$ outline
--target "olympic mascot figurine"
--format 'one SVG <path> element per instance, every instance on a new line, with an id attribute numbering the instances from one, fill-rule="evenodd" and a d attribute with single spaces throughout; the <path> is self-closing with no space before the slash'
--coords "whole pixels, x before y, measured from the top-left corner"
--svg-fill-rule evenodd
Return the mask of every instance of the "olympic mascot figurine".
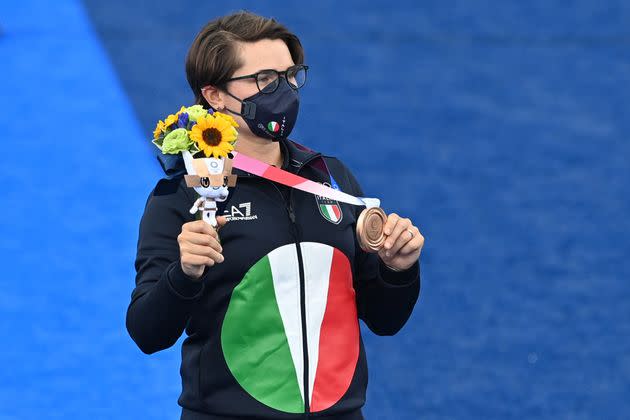
<path id="1" fill-rule="evenodd" d="M 216 202 L 222 202 L 226 200 L 228 195 L 228 187 L 235 184 L 236 176 L 231 174 L 231 158 L 229 155 L 223 158 L 193 158 L 190 152 L 184 150 L 182 153 L 185 165 L 188 175 L 185 176 L 187 186 L 192 187 L 200 196 L 195 202 L 190 210 L 191 215 L 202 210 L 202 220 L 210 224 L 214 227 L 217 227 L 216 214 L 217 207 Z"/>

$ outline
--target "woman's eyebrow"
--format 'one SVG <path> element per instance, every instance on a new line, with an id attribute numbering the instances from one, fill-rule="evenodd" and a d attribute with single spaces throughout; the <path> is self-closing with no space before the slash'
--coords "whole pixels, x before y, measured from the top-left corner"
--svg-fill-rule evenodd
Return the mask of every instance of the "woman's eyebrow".
<path id="1" fill-rule="evenodd" d="M 278 71 L 280 72 L 285 71 L 291 67 L 292 67 L 296 64 L 291 64 L 280 70 L 279 71 L 278 67 L 268 67 L 260 68 L 257 70 L 250 73 L 248 74 L 252 74 L 257 73 L 264 70 L 273 70 Z"/>

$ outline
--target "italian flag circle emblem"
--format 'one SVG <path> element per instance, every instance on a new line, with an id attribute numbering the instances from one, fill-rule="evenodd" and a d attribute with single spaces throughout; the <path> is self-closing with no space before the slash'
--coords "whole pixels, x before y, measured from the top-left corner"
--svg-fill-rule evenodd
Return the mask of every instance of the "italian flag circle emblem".
<path id="1" fill-rule="evenodd" d="M 280 127 L 280 126 L 276 121 L 272 121 L 268 123 L 267 127 L 269 131 L 274 132 L 274 133 L 279 131 Z"/>
<path id="2" fill-rule="evenodd" d="M 307 389 L 311 412 L 323 411 L 338 402 L 347 391 L 354 375 L 359 354 L 359 327 L 350 261 L 340 250 L 322 243 L 304 242 L 299 244 L 303 258 L 306 331 L 303 335 L 298 258 L 296 244 L 288 244 L 275 249 L 254 264 L 233 291 L 221 329 L 221 345 L 227 365 L 235 379 L 246 392 L 260 402 L 272 408 L 289 413 L 303 413 L 305 409 L 305 396 Z M 304 349 L 305 342 L 308 356 L 308 364 L 305 363 Z M 306 368 L 309 375 L 305 379 Z"/>

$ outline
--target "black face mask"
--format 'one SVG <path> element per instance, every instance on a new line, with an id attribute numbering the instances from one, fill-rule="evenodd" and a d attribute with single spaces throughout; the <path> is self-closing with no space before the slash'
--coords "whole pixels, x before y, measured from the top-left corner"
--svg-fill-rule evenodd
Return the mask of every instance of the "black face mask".
<path id="1" fill-rule="evenodd" d="M 244 99 L 238 98 L 225 90 L 228 95 L 241 102 L 241 114 L 226 108 L 226 110 L 236 115 L 240 115 L 247 124 L 252 133 L 260 137 L 271 139 L 273 141 L 277 141 L 282 138 L 287 138 L 292 130 L 297 119 L 299 108 L 299 96 L 297 91 L 290 87 L 286 80 L 278 80 L 278 86 L 274 92 L 270 93 L 264 93 L 264 89 L 254 95 Z"/>

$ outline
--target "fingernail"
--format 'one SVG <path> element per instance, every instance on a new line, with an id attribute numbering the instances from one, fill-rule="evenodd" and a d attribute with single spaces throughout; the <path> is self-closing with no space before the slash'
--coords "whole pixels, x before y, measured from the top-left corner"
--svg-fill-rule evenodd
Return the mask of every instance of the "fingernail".
<path id="1" fill-rule="evenodd" d="M 224 257 L 222 256 L 220 256 L 219 262 L 223 262 L 224 261 Z"/>
<path id="2" fill-rule="evenodd" d="M 387 229 L 383 232 L 388 235 L 392 232 L 388 229 Z"/>
<path id="3" fill-rule="evenodd" d="M 385 244 L 385 248 L 388 249 L 391 247 L 391 243 L 390 242 L 386 242 Z"/>

